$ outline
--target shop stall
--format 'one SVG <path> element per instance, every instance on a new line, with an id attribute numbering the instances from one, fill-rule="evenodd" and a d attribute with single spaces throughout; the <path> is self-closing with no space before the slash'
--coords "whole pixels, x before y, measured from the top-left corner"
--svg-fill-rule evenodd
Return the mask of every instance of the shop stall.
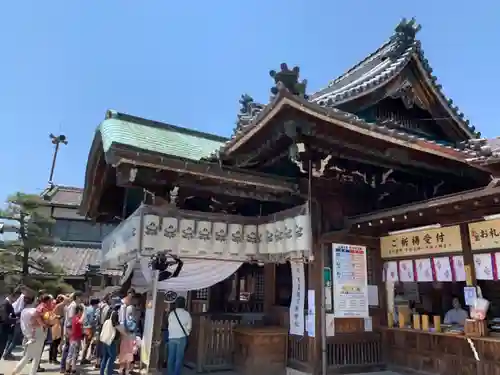
<path id="1" fill-rule="evenodd" d="M 388 365 L 398 370 L 445 375 L 452 374 L 498 374 L 500 370 L 500 339 L 490 332 L 491 322 L 495 322 L 492 308 L 484 321 L 470 319 L 470 312 L 481 294 L 488 300 L 492 294 L 485 283 L 498 280 L 497 253 L 491 251 L 490 242 L 495 230 L 491 222 L 469 223 L 470 243 L 468 236 L 463 236 L 459 225 L 446 227 L 436 225 L 425 228 L 405 230 L 381 238 L 381 256 L 385 260 L 383 272 L 387 297 L 387 326 L 382 329 Z M 467 254 L 473 249 L 472 264 L 466 262 Z"/>

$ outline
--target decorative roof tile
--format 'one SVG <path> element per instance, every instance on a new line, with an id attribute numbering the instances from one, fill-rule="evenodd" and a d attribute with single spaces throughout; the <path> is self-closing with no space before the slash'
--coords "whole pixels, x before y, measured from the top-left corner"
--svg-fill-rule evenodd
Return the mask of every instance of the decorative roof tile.
<path id="1" fill-rule="evenodd" d="M 485 164 L 500 163 L 500 137 L 495 138 L 487 139 L 484 138 L 478 139 L 472 139 L 466 142 L 462 142 L 459 146 L 468 156 L 467 161 L 473 164 Z"/>
<path id="2" fill-rule="evenodd" d="M 237 118 L 236 126 L 233 132 L 233 137 L 244 132 L 245 128 L 250 125 L 257 115 L 261 112 L 264 107 L 264 105 L 255 102 L 251 96 L 247 94 L 243 94 L 239 102 L 241 106 L 240 113 L 238 113 Z"/>
<path id="3" fill-rule="evenodd" d="M 471 126 L 457 106 L 453 105 L 453 101 L 444 95 L 441 85 L 437 84 L 437 78 L 432 74 L 433 70 L 425 56 L 419 40 L 415 39 L 416 34 L 421 28 L 413 18 L 409 21 L 403 19 L 396 28 L 393 36 L 376 51 L 338 78 L 330 82 L 327 88 L 321 90 L 311 96 L 311 101 L 327 107 L 336 106 L 365 95 L 374 90 L 383 86 L 399 74 L 407 65 L 413 57 L 417 62 L 421 64 L 430 85 L 449 113 L 466 132 L 472 137 L 479 137 L 480 133 L 475 132 L 475 127 Z"/>

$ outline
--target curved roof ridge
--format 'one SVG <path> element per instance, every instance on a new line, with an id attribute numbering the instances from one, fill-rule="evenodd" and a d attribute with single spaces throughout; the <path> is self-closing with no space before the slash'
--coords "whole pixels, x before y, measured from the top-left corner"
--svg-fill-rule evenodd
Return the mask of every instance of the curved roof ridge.
<path id="1" fill-rule="evenodd" d="M 326 91 L 334 85 L 349 77 L 352 74 L 377 57 L 377 55 L 387 48 L 390 47 L 393 41 L 390 39 L 387 41 L 375 51 L 373 52 L 367 57 L 348 69 L 348 70 L 336 78 L 329 81 L 327 86 L 311 95 L 311 98 L 314 99 L 319 96 L 325 91 Z"/>
<path id="2" fill-rule="evenodd" d="M 336 78 L 329 81 L 328 85 L 324 88 L 319 90 L 315 93 L 311 95 L 311 98 L 314 99 L 321 95 L 334 85 L 338 84 L 338 83 L 347 78 L 355 72 L 360 69 L 364 66 L 372 61 L 384 52 L 385 48 L 391 50 L 396 41 L 397 42 L 398 35 L 398 31 L 397 26 L 391 36 L 388 40 L 387 40 L 373 52 L 366 57 L 365 58 L 349 68 L 348 70 Z M 399 26 L 402 22 L 407 21 L 404 19 L 397 25 Z"/>
<path id="3" fill-rule="evenodd" d="M 437 77 L 432 74 L 433 70 L 425 56 L 421 43 L 419 43 L 415 52 L 416 53 L 415 60 L 420 64 L 419 68 L 423 69 L 423 74 L 429 85 L 450 115 L 469 136 L 473 139 L 481 137 L 481 133 L 476 130 L 475 126 L 471 125 L 469 120 L 465 118 L 465 114 L 459 110 L 459 107 L 453 104 L 453 100 L 444 93 L 442 85 L 437 82 Z"/>

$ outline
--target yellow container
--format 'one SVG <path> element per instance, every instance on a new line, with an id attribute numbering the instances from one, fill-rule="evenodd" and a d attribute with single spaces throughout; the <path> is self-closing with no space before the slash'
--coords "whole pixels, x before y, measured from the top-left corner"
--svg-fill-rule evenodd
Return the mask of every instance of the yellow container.
<path id="1" fill-rule="evenodd" d="M 427 315 L 422 315 L 421 318 L 421 326 L 422 330 L 427 331 L 429 331 L 429 316 Z"/>
<path id="2" fill-rule="evenodd" d="M 392 312 L 390 312 L 387 314 L 387 318 L 388 326 L 389 328 L 393 328 L 394 324 L 394 316 Z"/>
<path id="3" fill-rule="evenodd" d="M 433 315 L 433 320 L 435 332 L 441 332 L 441 316 L 437 315 L 435 315 L 434 317 Z"/>
<path id="4" fill-rule="evenodd" d="M 406 324 L 405 314 L 401 312 L 398 313 L 399 328 L 405 328 Z"/>
<path id="5" fill-rule="evenodd" d="M 421 330 L 421 322 L 420 315 L 418 314 L 413 314 L 413 328 L 417 330 Z"/>

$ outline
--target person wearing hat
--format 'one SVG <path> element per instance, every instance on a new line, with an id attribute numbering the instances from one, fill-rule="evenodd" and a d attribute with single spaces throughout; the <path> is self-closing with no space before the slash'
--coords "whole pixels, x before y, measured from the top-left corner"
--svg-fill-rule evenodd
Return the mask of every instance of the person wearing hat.
<path id="1" fill-rule="evenodd" d="M 192 319 L 190 313 L 185 309 L 186 305 L 186 301 L 184 297 L 178 297 L 175 302 L 175 309 L 168 315 L 168 354 L 167 365 L 168 375 L 180 375 L 183 367 L 184 356 L 188 338 L 192 328 Z"/>

